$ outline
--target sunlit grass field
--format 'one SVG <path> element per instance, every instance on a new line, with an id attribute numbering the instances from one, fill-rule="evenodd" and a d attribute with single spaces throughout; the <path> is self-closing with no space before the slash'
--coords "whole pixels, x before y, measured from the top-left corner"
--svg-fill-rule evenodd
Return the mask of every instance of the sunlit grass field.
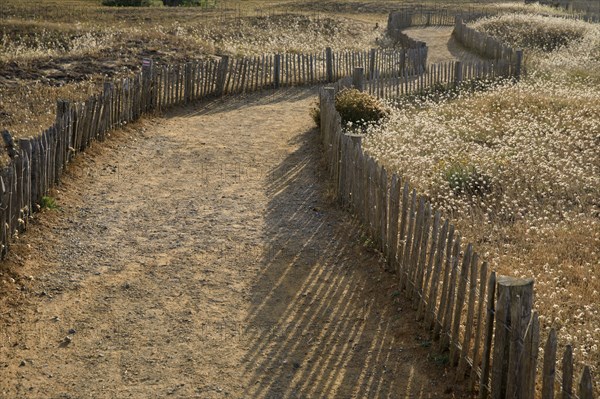
<path id="1" fill-rule="evenodd" d="M 539 311 L 541 323 L 546 333 L 552 326 L 558 330 L 561 344 L 573 343 L 576 361 L 590 365 L 598 373 L 600 331 L 600 26 L 583 22 L 551 17 L 511 14 L 479 21 L 473 25 L 515 47 L 525 48 L 527 76 L 519 83 L 507 82 L 487 91 L 462 94 L 459 98 L 435 99 L 404 103 L 395 109 L 387 124 L 370 129 L 365 148 L 390 168 L 409 178 L 419 191 L 425 194 L 455 222 L 460 232 L 500 274 L 535 278 L 536 307 Z"/>

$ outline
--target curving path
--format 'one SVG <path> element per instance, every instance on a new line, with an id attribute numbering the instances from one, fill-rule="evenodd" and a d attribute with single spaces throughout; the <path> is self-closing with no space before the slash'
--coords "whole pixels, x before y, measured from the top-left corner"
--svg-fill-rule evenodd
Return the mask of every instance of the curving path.
<path id="1" fill-rule="evenodd" d="M 405 29 L 403 32 L 413 39 L 426 42 L 428 47 L 428 63 L 438 63 L 458 60 L 468 62 L 486 61 L 485 59 L 464 48 L 461 44 L 456 41 L 452 35 L 453 27 L 439 26 L 441 27 L 417 27 Z"/>
<path id="2" fill-rule="evenodd" d="M 394 276 L 384 271 L 379 255 L 371 250 L 354 221 L 330 199 L 316 131 L 307 112 L 316 95 L 315 89 L 292 89 L 218 101 L 196 108 L 183 108 L 161 119 L 147 120 L 116 133 L 111 139 L 78 158 L 55 194 L 61 208 L 40 213 L 2 267 L 0 333 L 0 397 L 5 398 L 323 398 L 429 398 L 462 397 L 461 390 L 446 381 L 443 355 L 435 355 L 415 321 L 410 305 L 396 295 Z"/>
<path id="3" fill-rule="evenodd" d="M 397 295 L 394 275 L 384 271 L 382 262 L 351 217 L 331 200 L 316 131 L 308 111 L 316 96 L 316 88 L 267 92 L 175 110 L 164 118 L 148 119 L 113 134 L 111 139 L 79 156 L 54 194 L 60 208 L 39 213 L 0 267 L 0 398 L 327 398 L 458 398 L 468 396 L 445 375 L 445 355 L 437 354 L 417 323 L 410 305 Z M 431 57 L 437 62 L 470 55 L 453 51 L 444 28 L 409 30 L 409 35 L 432 43 Z"/>

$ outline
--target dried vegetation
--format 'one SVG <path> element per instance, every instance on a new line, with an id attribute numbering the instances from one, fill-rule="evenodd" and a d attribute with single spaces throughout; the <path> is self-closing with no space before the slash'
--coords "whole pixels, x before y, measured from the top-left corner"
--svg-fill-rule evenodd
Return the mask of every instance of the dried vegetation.
<path id="1" fill-rule="evenodd" d="M 473 243 L 498 272 L 508 275 L 536 278 L 536 303 L 544 331 L 557 327 L 563 344 L 572 342 L 578 362 L 591 364 L 598 373 L 600 332 L 600 86 L 598 57 L 600 46 L 599 26 L 560 18 L 508 15 L 479 21 L 475 26 L 513 45 L 524 47 L 527 55 L 528 76 L 517 84 L 508 82 L 488 91 L 462 94 L 456 97 L 407 101 L 393 112 L 387 125 L 372 128 L 364 146 L 393 169 L 408 177 L 415 186 L 456 222 L 463 236 Z"/>

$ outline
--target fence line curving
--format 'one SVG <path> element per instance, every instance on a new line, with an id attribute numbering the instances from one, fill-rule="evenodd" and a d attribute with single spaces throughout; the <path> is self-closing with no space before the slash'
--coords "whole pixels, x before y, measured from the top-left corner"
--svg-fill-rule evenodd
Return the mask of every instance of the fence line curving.
<path id="1" fill-rule="evenodd" d="M 578 385 L 574 385 L 572 348 L 568 346 L 562 360 L 561 373 L 556 366 L 556 332 L 551 333 L 545 346 L 544 359 L 539 359 L 540 337 L 538 313 L 533 309 L 533 279 L 522 279 L 505 276 L 496 276 L 485 261 L 481 262 L 474 246 L 463 242 L 449 219 L 442 220 L 442 216 L 425 197 L 418 194 L 407 180 L 388 170 L 362 149 L 360 136 L 344 133 L 341 118 L 335 107 L 335 93 L 345 88 L 353 87 L 352 79 L 346 78 L 329 87 L 323 88 L 320 94 L 321 136 L 328 168 L 338 200 L 341 205 L 349 209 L 358 217 L 380 251 L 385 255 L 388 268 L 397 274 L 399 288 L 413 303 L 418 315 L 417 319 L 429 330 L 431 339 L 436 340 L 439 350 L 448 352 L 448 363 L 456 368 L 456 381 L 468 381 L 470 388 L 479 388 L 479 398 L 532 398 L 540 396 L 544 399 L 554 399 L 555 382 L 563 398 L 593 398 L 593 386 L 590 368 L 586 366 L 582 372 Z"/>
<path id="2" fill-rule="evenodd" d="M 533 397 L 536 381 L 542 381 L 543 399 L 554 397 L 554 380 L 560 373 L 562 397 L 570 397 L 593 398 L 592 381 L 589 367 L 584 369 L 578 386 L 574 386 L 572 349 L 568 347 L 563 356 L 561 373 L 556 371 L 556 334 L 550 335 L 544 354 L 542 378 L 538 375 L 539 321 L 531 306 L 534 282 L 498 276 L 481 261 L 472 245 L 464 245 L 451 222 L 443 217 L 400 176 L 388 171 L 362 149 L 360 137 L 345 135 L 333 99 L 336 91 L 360 81 L 368 91 L 381 97 L 391 97 L 419 92 L 436 85 L 455 85 L 475 79 L 518 76 L 519 66 L 515 56 L 502 65 L 503 56 L 489 63 L 467 64 L 458 62 L 425 67 L 428 48 L 418 45 L 397 51 L 383 50 L 333 52 L 330 48 L 316 54 L 282 54 L 192 62 L 179 65 L 154 65 L 152 60 L 145 60 L 141 72 L 133 76 L 105 84 L 102 91 L 83 102 L 58 101 L 56 122 L 38 136 L 13 141 L 9 131 L 2 134 L 11 161 L 0 170 L 0 253 L 5 256 L 15 236 L 24 230 L 32 213 L 38 209 L 51 188 L 60 182 L 61 175 L 76 154 L 83 151 L 95 141 L 104 141 L 111 130 L 139 119 L 142 115 L 217 96 L 306 84 L 336 83 L 321 92 L 321 132 L 330 171 L 339 200 L 359 217 L 387 259 L 388 267 L 397 272 L 401 289 L 412 299 L 419 318 L 429 329 L 441 349 L 449 349 L 449 362 L 456 367 L 456 379 L 468 379 L 471 387 L 479 386 L 480 398 Z M 421 14 L 411 17 L 410 24 L 457 24 L 456 16 Z M 389 17 L 392 24 L 408 24 L 406 16 Z"/>

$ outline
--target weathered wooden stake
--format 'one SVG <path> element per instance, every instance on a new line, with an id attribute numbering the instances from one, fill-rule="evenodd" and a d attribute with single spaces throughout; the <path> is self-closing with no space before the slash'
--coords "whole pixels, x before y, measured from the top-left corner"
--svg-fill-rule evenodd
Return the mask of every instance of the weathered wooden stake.
<path id="1" fill-rule="evenodd" d="M 281 56 L 280 54 L 276 54 L 274 58 L 274 70 L 273 74 L 274 80 L 274 88 L 277 88 L 276 89 L 280 87 L 281 65 Z"/>
<path id="2" fill-rule="evenodd" d="M 515 77 L 518 81 L 521 78 L 522 68 L 523 54 L 523 50 L 520 49 L 516 51 L 516 62 L 515 73 Z"/>
<path id="3" fill-rule="evenodd" d="M 218 68 L 216 84 L 216 96 L 222 96 L 224 93 L 226 78 L 227 73 L 229 64 L 229 56 L 225 55 L 221 58 Z"/>
<path id="4" fill-rule="evenodd" d="M 327 47 L 325 52 L 326 58 L 326 79 L 328 83 L 333 82 L 333 55 L 331 47 Z"/>
<path id="5" fill-rule="evenodd" d="M 463 73 L 462 62 L 458 61 L 456 62 L 455 63 L 455 77 L 454 81 L 455 87 L 459 87 L 462 82 L 463 78 Z"/>
<path id="6" fill-rule="evenodd" d="M 498 276 L 497 282 L 496 328 L 495 333 L 492 370 L 492 398 L 496 399 L 513 398 L 520 398 L 519 392 L 523 390 L 519 388 L 527 380 L 526 375 L 527 371 L 522 366 L 521 359 L 525 356 L 523 348 L 523 342 L 528 324 L 532 314 L 533 292 L 533 279 L 522 279 L 505 276 Z"/>
<path id="7" fill-rule="evenodd" d="M 591 373 L 590 368 L 587 364 L 584 368 L 580 382 L 579 387 L 579 399 L 593 399 L 594 395 L 593 394 L 593 386 Z"/>
<path id="8" fill-rule="evenodd" d="M 360 91 L 364 91 L 364 68 L 362 67 L 357 67 L 354 69 L 353 78 L 353 84 L 354 88 Z"/>
<path id="9" fill-rule="evenodd" d="M 3 130 L 2 133 L 2 137 L 4 142 L 5 148 L 10 158 L 14 158 L 17 154 L 13 138 L 12 137 L 8 130 Z"/>
<path id="10" fill-rule="evenodd" d="M 375 70 L 376 60 L 377 50 L 375 49 L 371 49 L 370 54 L 369 74 L 369 79 L 373 80 L 375 77 Z"/>
<path id="11" fill-rule="evenodd" d="M 143 91 L 145 100 L 144 105 L 144 112 L 147 112 L 155 106 L 155 102 L 153 98 L 154 94 L 154 88 L 152 87 L 153 73 L 153 60 L 150 58 L 144 58 L 142 61 L 142 75 Z"/>

